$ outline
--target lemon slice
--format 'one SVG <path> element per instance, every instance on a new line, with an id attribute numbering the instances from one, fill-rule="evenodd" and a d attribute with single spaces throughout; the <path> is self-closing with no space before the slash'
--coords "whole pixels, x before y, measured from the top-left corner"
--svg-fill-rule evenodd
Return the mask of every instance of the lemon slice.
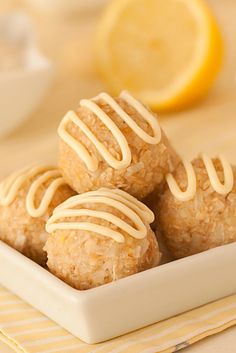
<path id="1" fill-rule="evenodd" d="M 115 95 L 123 89 L 127 89 L 153 108 L 161 110 L 171 110 L 185 107 L 205 95 L 212 84 L 219 70 L 222 59 L 222 42 L 220 32 L 212 14 L 203 1 L 199 0 L 115 0 L 110 3 L 101 19 L 96 38 L 96 55 L 98 67 L 102 75 Z"/>

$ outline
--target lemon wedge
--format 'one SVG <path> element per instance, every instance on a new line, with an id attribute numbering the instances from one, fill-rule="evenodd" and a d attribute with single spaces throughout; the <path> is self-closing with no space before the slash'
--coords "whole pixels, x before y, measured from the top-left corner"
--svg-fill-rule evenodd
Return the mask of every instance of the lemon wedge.
<path id="1" fill-rule="evenodd" d="M 186 107 L 205 95 L 211 86 L 221 66 L 223 49 L 221 36 L 216 22 L 210 10 L 202 0 L 113 0 L 107 7 L 99 25 L 96 37 L 96 56 L 98 69 L 114 94 L 118 94 L 122 89 L 127 89 L 151 107 L 160 110 L 174 110 Z"/>

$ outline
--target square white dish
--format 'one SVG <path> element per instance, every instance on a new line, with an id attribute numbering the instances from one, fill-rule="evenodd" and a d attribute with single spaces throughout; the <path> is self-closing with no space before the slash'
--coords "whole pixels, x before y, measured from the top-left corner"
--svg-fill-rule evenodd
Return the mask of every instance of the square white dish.
<path id="1" fill-rule="evenodd" d="M 186 258 L 169 263 L 100 287 L 84 291 L 75 290 L 38 265 L 0 241 L 0 283 L 76 336 L 88 343 L 98 343 L 143 327 L 207 303 L 232 294 L 236 292 L 236 280 L 235 276 L 236 260 L 236 243 L 223 246 Z"/>

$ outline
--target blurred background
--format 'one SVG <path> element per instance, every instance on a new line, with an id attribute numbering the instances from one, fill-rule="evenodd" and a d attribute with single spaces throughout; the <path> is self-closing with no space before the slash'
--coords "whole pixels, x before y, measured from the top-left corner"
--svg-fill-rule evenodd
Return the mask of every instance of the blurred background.
<path id="1" fill-rule="evenodd" d="M 81 98 L 94 96 L 102 90 L 113 92 L 112 88 L 104 76 L 98 73 L 98 64 L 94 50 L 98 29 L 108 6 L 111 6 L 112 0 L 0 0 L 0 177 L 22 165 L 40 160 L 56 161 L 57 147 L 57 137 L 56 130 L 59 122 L 67 111 L 77 107 Z M 236 94 L 235 90 L 236 78 L 236 0 L 204 0 L 216 20 L 221 34 L 224 49 L 222 66 L 210 89 L 200 100 L 177 109 L 156 109 L 162 125 L 173 144 L 182 155 L 191 158 L 202 150 L 214 155 L 222 151 L 231 161 L 236 164 L 236 138 Z M 171 21 L 157 13 L 152 20 L 162 18 L 162 27 L 169 28 Z M 178 47 L 182 48 L 181 35 L 177 32 L 175 40 L 177 53 Z M 135 27 L 135 19 L 131 15 L 130 23 Z M 115 13 L 116 6 L 110 8 L 110 13 Z M 102 43 L 96 43 L 96 47 L 101 46 L 98 50 L 102 51 Z M 172 6 L 177 0 L 167 0 Z M 136 24 L 141 34 L 145 29 L 140 30 L 139 23 Z M 150 65 L 145 61 L 145 69 Z M 145 6 L 142 11 L 145 18 Z M 222 45 L 218 41 L 215 47 Z M 22 68 L 26 64 L 27 70 Z"/>

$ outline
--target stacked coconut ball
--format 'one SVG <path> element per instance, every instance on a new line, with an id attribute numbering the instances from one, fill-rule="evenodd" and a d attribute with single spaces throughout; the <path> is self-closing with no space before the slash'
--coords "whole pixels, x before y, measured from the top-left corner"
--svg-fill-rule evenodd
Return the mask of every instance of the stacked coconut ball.
<path id="1" fill-rule="evenodd" d="M 194 160 L 191 171 L 186 170 L 159 125 L 156 115 L 125 91 L 116 99 L 104 93 L 90 100 L 81 100 L 79 110 L 68 112 L 60 124 L 58 131 L 60 140 L 59 153 L 59 168 L 42 165 L 31 166 L 13 174 L 0 184 L 0 239 L 41 265 L 47 266 L 50 271 L 76 289 L 89 289 L 133 274 L 156 266 L 160 263 L 161 255 L 158 244 L 161 233 L 168 248 L 176 258 L 185 256 L 236 240 L 236 202 L 235 185 L 230 185 L 230 177 L 234 179 L 235 173 L 230 174 L 230 167 L 215 160 L 211 163 L 218 173 L 219 181 L 223 184 L 227 172 L 227 189 L 225 193 L 219 193 L 212 184 L 205 166 L 201 159 Z M 180 200 L 167 180 L 170 175 L 179 186 L 179 194 L 184 193 L 190 183 L 189 177 L 195 178 L 195 189 L 191 197 L 186 200 Z M 147 198 L 152 199 L 153 208 L 156 214 L 157 224 L 156 235 L 151 228 L 154 220 L 154 214 L 142 201 Z"/>

